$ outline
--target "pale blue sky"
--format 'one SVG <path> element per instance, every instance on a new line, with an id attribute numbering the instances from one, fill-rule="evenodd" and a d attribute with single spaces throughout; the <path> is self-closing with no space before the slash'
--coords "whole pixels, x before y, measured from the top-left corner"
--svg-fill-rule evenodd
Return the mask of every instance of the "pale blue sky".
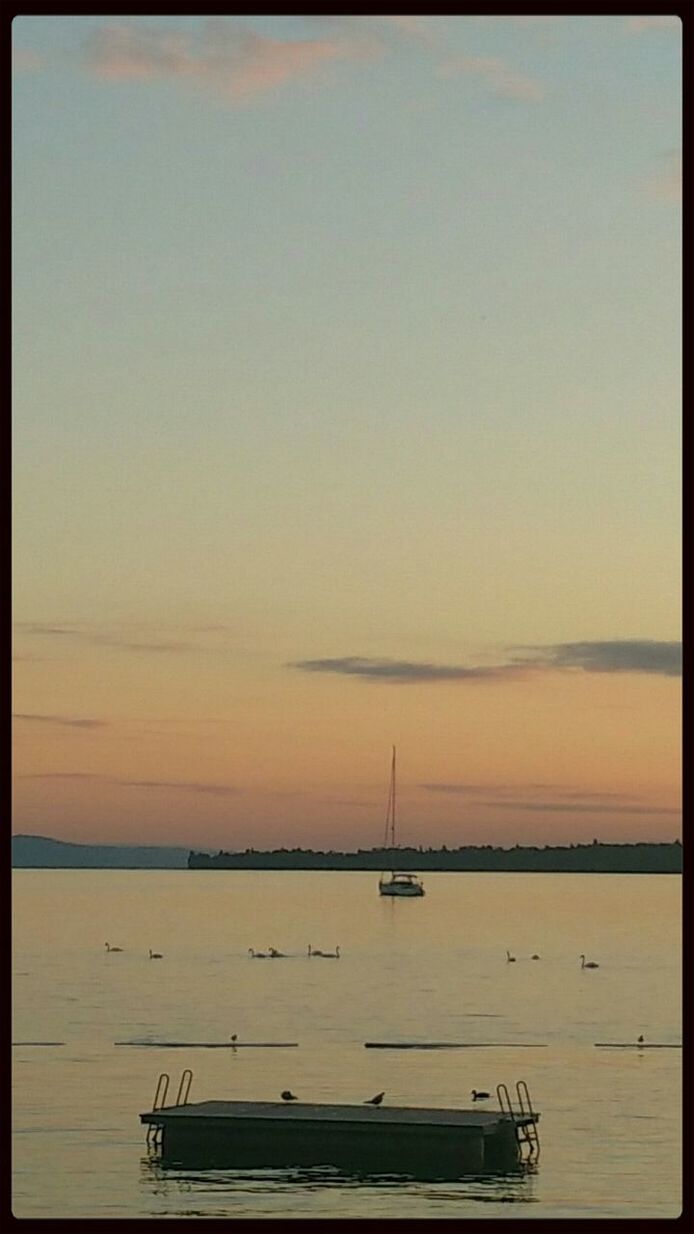
<path id="1" fill-rule="evenodd" d="M 497 662 L 510 644 L 679 638 L 681 25 L 660 17 L 478 18 L 131 18 L 103 16 L 14 19 L 14 176 L 15 616 L 26 623 L 82 623 L 104 631 L 123 621 L 157 631 L 216 625 L 234 631 L 237 671 L 260 665 L 286 687 L 286 662 L 355 655 Z M 20 712 L 65 713 L 60 686 L 35 678 Z"/>

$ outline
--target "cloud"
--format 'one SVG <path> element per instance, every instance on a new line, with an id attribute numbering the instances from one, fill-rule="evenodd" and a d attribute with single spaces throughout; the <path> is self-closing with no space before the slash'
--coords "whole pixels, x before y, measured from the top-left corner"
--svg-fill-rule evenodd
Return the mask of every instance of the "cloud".
<path id="1" fill-rule="evenodd" d="M 343 60 L 364 60 L 380 53 L 378 44 L 358 33 L 351 35 L 337 27 L 330 38 L 282 40 L 266 37 L 246 28 L 240 21 L 222 18 L 209 18 L 194 33 L 141 25 L 108 25 L 94 32 L 85 48 L 86 64 L 93 75 L 104 81 L 144 81 L 167 80 L 205 90 L 230 103 L 241 103 L 255 96 L 311 78 L 327 65 Z"/>
<path id="2" fill-rule="evenodd" d="M 445 77 L 463 74 L 479 77 L 494 96 L 525 102 L 541 102 L 545 96 L 547 88 L 535 79 L 520 74 L 513 70 L 502 58 L 473 56 L 471 57 L 456 57 L 443 62 L 439 69 L 439 75 Z"/>
<path id="3" fill-rule="evenodd" d="M 188 641 L 176 641 L 157 639 L 138 639 L 128 635 L 122 635 L 117 632 L 105 632 L 82 627 L 78 627 L 61 624 L 50 624 L 22 622 L 17 624 L 17 628 L 24 634 L 68 639 L 92 645 L 108 646 L 137 651 L 154 652 L 182 652 L 192 650 L 195 645 Z"/>
<path id="4" fill-rule="evenodd" d="M 88 718 L 75 718 L 63 716 L 23 713 L 13 713 L 13 719 L 28 722 L 33 722 L 65 727 L 91 729 L 109 726 L 106 721 Z"/>
<path id="5" fill-rule="evenodd" d="M 626 814 L 645 815 L 660 814 L 677 815 L 681 814 L 681 809 L 668 807 L 608 804 L 592 803 L 594 804 L 559 801 L 543 801 L 537 802 L 498 800 L 488 800 L 480 803 L 490 807 L 512 810 L 531 812 L 562 812 L 567 813 Z"/>
<path id="6" fill-rule="evenodd" d="M 588 672 L 634 672 L 673 676 L 681 675 L 681 643 L 659 642 L 651 640 L 616 640 L 605 642 L 586 642 L 514 648 L 526 654 L 513 657 L 510 662 L 489 666 L 451 665 L 395 660 L 387 658 L 370 658 L 352 655 L 334 658 L 299 660 L 286 665 L 305 672 L 329 673 L 399 684 L 444 681 L 490 681 L 523 679 L 530 672 L 582 669 Z"/>
<path id="7" fill-rule="evenodd" d="M 13 71 L 23 73 L 40 71 L 45 67 L 46 61 L 44 56 L 35 50 L 26 48 L 14 48 L 12 54 L 12 65 Z"/>
<path id="8" fill-rule="evenodd" d="M 515 664 L 496 667 L 470 667 L 450 665 L 440 665 L 423 662 L 398 661 L 384 658 L 374 659 L 356 656 L 349 656 L 340 658 L 297 661 L 287 665 L 307 672 L 339 674 L 395 683 L 413 683 L 425 681 L 456 680 L 487 680 L 520 675 L 520 666 Z"/>
<path id="9" fill-rule="evenodd" d="M 652 200 L 669 204 L 680 204 L 682 197 L 682 160 L 680 151 L 672 151 L 662 157 L 660 167 L 643 182 L 643 189 L 646 195 Z"/>
<path id="10" fill-rule="evenodd" d="M 233 786 L 215 783 L 194 781 L 145 780 L 120 778 L 98 773 L 70 772 L 47 772 L 26 774 L 18 777 L 24 779 L 47 779 L 99 781 L 122 787 L 130 787 L 150 789 L 179 790 L 184 792 L 223 796 L 235 794 L 240 790 Z"/>
<path id="11" fill-rule="evenodd" d="M 515 659 L 515 663 L 529 664 L 554 669 L 580 668 L 587 672 L 606 673 L 622 672 L 656 674 L 666 676 L 682 676 L 682 648 L 680 642 L 664 642 L 652 640 L 612 640 L 606 641 L 569 643 L 535 647 L 517 648 L 531 654 L 531 659 Z"/>
<path id="12" fill-rule="evenodd" d="M 463 783 L 423 783 L 418 786 L 428 791 L 459 795 L 479 795 L 491 792 L 517 794 L 521 792 L 529 795 L 549 791 L 563 799 L 588 799 L 592 800 L 617 799 L 622 802 L 636 799 L 618 792 L 611 792 L 579 790 L 567 790 L 552 784 L 541 784 L 533 783 L 524 785 L 486 784 L 471 784 Z"/>
<path id="13" fill-rule="evenodd" d="M 682 28 L 682 23 L 679 17 L 673 15 L 630 16 L 626 20 L 626 28 L 629 33 L 637 35 L 652 31 L 664 30 L 670 32 L 680 32 Z"/>

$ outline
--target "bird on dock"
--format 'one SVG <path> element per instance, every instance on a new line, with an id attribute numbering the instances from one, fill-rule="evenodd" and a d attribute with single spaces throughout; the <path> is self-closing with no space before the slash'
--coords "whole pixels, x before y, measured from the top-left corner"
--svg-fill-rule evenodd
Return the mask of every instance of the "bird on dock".
<path id="1" fill-rule="evenodd" d="M 585 957 L 583 954 L 580 956 L 581 962 L 581 968 L 591 969 L 595 969 L 599 968 L 599 964 L 595 962 L 591 961 L 586 961 Z"/>
<path id="2" fill-rule="evenodd" d="M 379 1093 L 372 1098 L 365 1101 L 364 1104 L 370 1104 L 375 1106 L 379 1106 L 382 1104 L 385 1093 L 385 1091 Z"/>
<path id="3" fill-rule="evenodd" d="M 539 960 L 541 957 L 537 954 L 533 954 L 531 957 L 532 960 Z"/>
<path id="4" fill-rule="evenodd" d="M 320 950 L 313 949 L 309 943 L 307 953 L 309 958 L 312 956 L 323 956 L 324 953 Z"/>
<path id="5" fill-rule="evenodd" d="M 298 1098 L 289 1090 L 285 1090 L 281 1092 L 281 1097 L 283 1101 L 288 1102 L 298 1100 Z"/>
<path id="6" fill-rule="evenodd" d="M 514 956 L 507 950 L 506 952 L 507 962 L 516 962 L 516 957 Z"/>
<path id="7" fill-rule="evenodd" d="M 313 954 L 319 955 L 323 958 L 340 958 L 340 949 L 337 945 L 333 953 L 325 952 L 314 952 Z"/>
<path id="8" fill-rule="evenodd" d="M 484 1100 L 490 1098 L 490 1093 L 483 1091 L 478 1091 L 473 1089 L 471 1092 L 471 1096 L 473 1101 Z"/>
<path id="9" fill-rule="evenodd" d="M 252 948 L 248 948 L 248 952 L 251 958 L 268 958 L 268 955 L 265 953 L 255 952 Z"/>
<path id="10" fill-rule="evenodd" d="M 149 953 L 149 958 L 152 960 L 159 959 L 163 958 L 163 954 L 154 952 L 150 948 Z"/>
<path id="11" fill-rule="evenodd" d="M 123 949 L 117 946 L 113 947 L 107 942 L 105 944 L 106 951 L 109 953 L 122 952 Z"/>

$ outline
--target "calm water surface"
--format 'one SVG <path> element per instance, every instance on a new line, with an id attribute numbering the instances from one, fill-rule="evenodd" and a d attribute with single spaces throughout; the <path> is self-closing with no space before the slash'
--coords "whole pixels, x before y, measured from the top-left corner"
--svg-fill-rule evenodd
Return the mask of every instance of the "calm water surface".
<path id="1" fill-rule="evenodd" d="M 377 874 L 352 872 L 26 871 L 14 871 L 14 1043 L 63 1042 L 62 1046 L 14 1045 L 13 1211 L 17 1217 L 307 1217 L 675 1217 L 681 1210 L 681 1050 L 597 1050 L 594 1041 L 681 1042 L 680 883 L 679 876 L 428 874 L 423 900 L 387 900 L 377 895 Z M 194 1070 L 191 1099 L 275 1100 L 286 1086 L 306 1100 L 355 1102 L 384 1089 L 391 1104 L 468 1107 L 470 1091 L 525 1079 L 542 1118 L 540 1168 L 528 1176 L 441 1183 L 343 1178 L 333 1171 L 164 1171 L 148 1153 L 138 1115 L 151 1107 L 158 1074 L 168 1071 L 175 1091 L 183 1066 Z M 298 1041 L 300 1049 L 260 1051 L 127 1049 L 113 1044 L 128 1039 L 223 1041 L 234 1031 L 240 1039 Z M 544 1050 L 496 1049 L 443 1052 L 365 1051 L 366 1040 L 438 1040 L 548 1043 Z M 294 954 L 283 961 L 253 961 L 247 952 L 272 947 Z M 340 960 L 307 959 L 307 945 L 341 951 Z M 580 952 L 600 962 L 599 970 L 580 971 Z M 104 941 L 124 948 L 122 954 L 105 954 Z M 163 960 L 150 962 L 147 949 L 163 952 Z"/>

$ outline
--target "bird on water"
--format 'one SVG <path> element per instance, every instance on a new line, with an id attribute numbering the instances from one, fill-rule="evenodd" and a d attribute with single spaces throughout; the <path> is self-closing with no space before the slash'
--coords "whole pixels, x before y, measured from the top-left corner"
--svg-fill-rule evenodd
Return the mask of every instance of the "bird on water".
<path id="1" fill-rule="evenodd" d="M 281 952 L 273 947 L 269 947 L 267 955 L 268 954 L 269 958 L 286 958 L 286 954 Z"/>
<path id="2" fill-rule="evenodd" d="M 639 1045 L 643 1045 L 645 1040 L 644 1036 L 640 1035 L 637 1039 L 637 1044 Z"/>
<path id="3" fill-rule="evenodd" d="M 511 953 L 507 950 L 506 952 L 507 962 L 516 962 L 516 957 L 511 955 Z"/>
<path id="4" fill-rule="evenodd" d="M 484 1100 L 490 1098 L 490 1093 L 483 1091 L 478 1091 L 473 1089 L 471 1092 L 471 1096 L 473 1101 Z"/>
<path id="5" fill-rule="evenodd" d="M 312 956 L 323 956 L 324 953 L 320 950 L 313 949 L 309 943 L 307 953 L 309 958 Z"/>
<path id="6" fill-rule="evenodd" d="M 150 948 L 149 953 L 149 957 L 151 960 L 164 958 L 162 954 L 154 952 Z"/>
<path id="7" fill-rule="evenodd" d="M 385 1092 L 381 1092 L 372 1098 L 365 1101 L 364 1104 L 370 1104 L 376 1106 L 378 1106 L 382 1104 Z"/>
<path id="8" fill-rule="evenodd" d="M 533 954 L 531 957 L 532 960 L 539 960 L 541 957 L 537 954 Z"/>
<path id="9" fill-rule="evenodd" d="M 288 1102 L 298 1100 L 298 1098 L 289 1090 L 285 1090 L 281 1093 L 281 1097 L 283 1101 Z"/>
<path id="10" fill-rule="evenodd" d="M 113 947 L 107 942 L 105 944 L 106 951 L 109 953 L 122 952 L 123 949 L 117 946 Z"/>
<path id="11" fill-rule="evenodd" d="M 581 968 L 591 969 L 595 969 L 599 968 L 599 964 L 595 962 L 591 961 L 586 961 L 585 957 L 583 954 L 580 956 L 581 962 Z"/>
<path id="12" fill-rule="evenodd" d="M 252 948 L 248 948 L 248 952 L 251 958 L 268 958 L 266 953 L 255 952 Z"/>
<path id="13" fill-rule="evenodd" d="M 324 958 L 340 958 L 340 950 L 339 946 L 335 946 L 335 951 L 331 953 L 327 952 L 315 952 L 312 954 L 320 955 Z"/>

